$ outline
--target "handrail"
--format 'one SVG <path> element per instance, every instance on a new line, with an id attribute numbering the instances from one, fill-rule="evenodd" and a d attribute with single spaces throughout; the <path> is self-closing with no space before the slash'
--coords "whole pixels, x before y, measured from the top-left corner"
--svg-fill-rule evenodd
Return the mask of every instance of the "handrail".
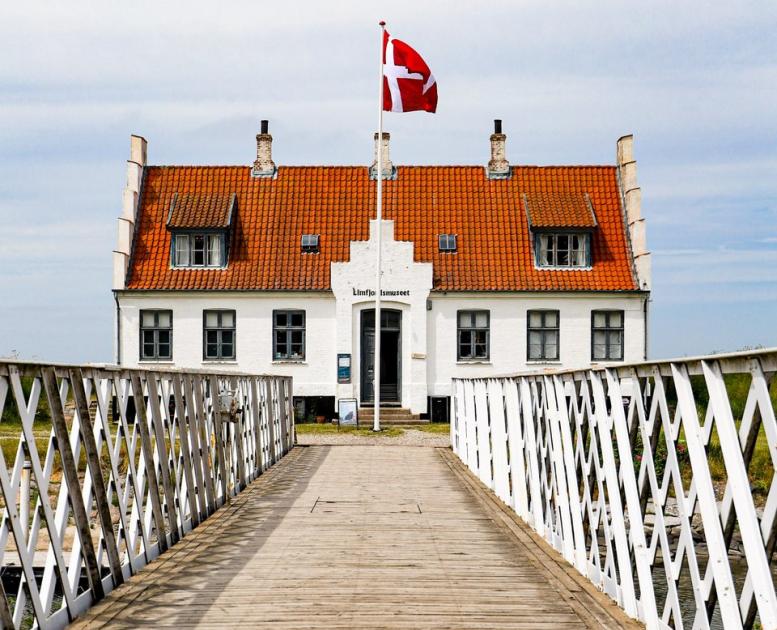
<path id="1" fill-rule="evenodd" d="M 777 604 L 773 559 L 777 538 L 777 423 L 775 419 L 777 348 L 750 352 L 488 378 L 454 379 L 454 415 L 450 430 L 453 450 L 480 480 L 583 574 L 618 603 L 631 616 L 645 622 L 648 628 L 708 628 L 718 618 L 726 628 L 777 628 Z"/>
<path id="2" fill-rule="evenodd" d="M 3 501 L 0 528 L 0 568 L 6 577 L 13 567 L 19 571 L 18 583 L 8 592 L 0 581 L 0 627 L 20 628 L 34 621 L 40 628 L 61 628 L 183 537 L 289 451 L 294 442 L 291 377 L 168 369 L 136 369 L 105 365 L 64 365 L 4 360 L 0 362 L 0 489 Z"/>

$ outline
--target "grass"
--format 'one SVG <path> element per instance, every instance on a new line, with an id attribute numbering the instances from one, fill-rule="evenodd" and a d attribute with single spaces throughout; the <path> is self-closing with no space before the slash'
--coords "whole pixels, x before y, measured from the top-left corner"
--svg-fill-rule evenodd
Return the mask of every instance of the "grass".
<path id="1" fill-rule="evenodd" d="M 437 434 L 446 434 L 446 435 L 450 433 L 450 423 L 430 423 L 428 424 L 418 425 L 414 425 L 408 428 L 428 433 Z"/>
<path id="2" fill-rule="evenodd" d="M 314 424 L 314 423 L 296 424 L 296 430 L 298 434 L 328 434 L 349 433 L 362 436 L 397 437 L 404 434 L 408 430 L 416 430 L 433 434 L 442 434 L 446 435 L 450 433 L 450 425 L 446 423 L 434 423 L 418 425 L 398 426 L 394 425 L 386 426 L 378 433 L 373 432 L 371 426 L 361 426 L 357 428 L 348 426 L 344 427 L 338 427 L 338 425 L 333 423 Z"/>
<path id="3" fill-rule="evenodd" d="M 774 469 L 768 443 L 764 429 L 761 425 L 753 447 L 753 452 L 747 469 L 751 490 L 757 504 L 762 504 L 769 490 L 774 473 Z M 732 374 L 723 376 L 736 428 L 740 428 L 750 388 L 751 378 L 749 374 Z M 706 448 L 707 460 L 711 478 L 720 497 L 728 479 L 716 422 Z M 709 398 L 704 376 L 692 376 L 691 381 L 699 422 L 703 426 L 705 422 Z M 676 448 L 683 482 L 687 490 L 693 475 L 688 452 L 684 426 L 679 431 Z M 654 461 L 659 478 L 662 477 L 667 457 L 666 438 L 662 431 L 654 455 Z M 670 414 L 674 416 L 677 400 L 670 380 L 667 396 Z M 777 407 L 777 378 L 770 384 L 769 395 L 773 409 Z M 634 452 L 638 454 L 634 464 L 638 467 L 640 462 L 641 440 L 638 436 Z"/>
<path id="4" fill-rule="evenodd" d="M 404 432 L 404 428 L 395 426 L 385 427 L 379 432 L 373 432 L 372 428 L 367 426 L 359 427 L 339 427 L 338 425 L 330 423 L 320 424 L 307 423 L 305 424 L 297 424 L 296 427 L 297 434 L 329 434 L 348 433 L 363 436 L 369 436 L 386 437 L 391 438 L 401 436 Z"/>

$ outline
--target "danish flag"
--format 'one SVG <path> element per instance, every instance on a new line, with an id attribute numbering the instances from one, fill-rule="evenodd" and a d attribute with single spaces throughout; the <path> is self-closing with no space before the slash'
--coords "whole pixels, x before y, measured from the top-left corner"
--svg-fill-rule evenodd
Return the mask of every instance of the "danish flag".
<path id="1" fill-rule="evenodd" d="M 383 93 L 383 111 L 401 112 L 420 111 L 435 112 L 438 98 L 436 81 L 425 61 L 415 50 L 405 43 L 392 37 L 384 30 L 383 43 L 383 68 L 384 72 Z"/>

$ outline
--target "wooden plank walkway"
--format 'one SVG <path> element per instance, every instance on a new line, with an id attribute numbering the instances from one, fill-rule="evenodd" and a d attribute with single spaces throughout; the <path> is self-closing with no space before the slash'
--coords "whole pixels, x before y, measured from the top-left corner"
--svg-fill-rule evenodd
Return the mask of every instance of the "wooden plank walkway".
<path id="1" fill-rule="evenodd" d="M 630 621 L 605 596 L 570 577 L 562 562 L 557 563 L 519 524 L 517 533 L 464 469 L 443 449 L 390 446 L 318 446 L 297 448 L 232 502 L 75 623 L 82 628 L 155 626 L 198 627 L 349 628 L 560 628 L 640 626 Z"/>

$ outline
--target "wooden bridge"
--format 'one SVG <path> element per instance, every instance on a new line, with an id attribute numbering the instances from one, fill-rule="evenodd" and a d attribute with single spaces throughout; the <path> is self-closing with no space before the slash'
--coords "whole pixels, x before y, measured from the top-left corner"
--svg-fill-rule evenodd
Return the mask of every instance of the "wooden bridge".
<path id="1" fill-rule="evenodd" d="M 629 622 L 625 614 L 594 588 L 584 589 L 568 567 L 521 528 L 513 535 L 500 510 L 486 503 L 468 472 L 442 449 L 394 446 L 316 446 L 296 448 L 267 474 L 256 481 L 227 508 L 219 511 L 175 548 L 158 559 L 88 612 L 77 628 L 154 626 L 196 627 L 349 628 L 549 628 L 618 627 Z"/>
<path id="2" fill-rule="evenodd" d="M 774 412 L 777 351 L 561 373 L 456 381 L 452 449 L 385 445 L 294 446 L 290 380 L 283 377 L 0 363 L 0 406 L 4 423 L 20 432 L 0 450 L 2 584 L 0 622 L 1 627 L 145 627 L 402 628 L 682 627 L 774 628 L 777 611 L 772 560 L 777 540 L 777 425 Z M 760 487 L 752 479 L 756 464 L 770 472 Z"/>

